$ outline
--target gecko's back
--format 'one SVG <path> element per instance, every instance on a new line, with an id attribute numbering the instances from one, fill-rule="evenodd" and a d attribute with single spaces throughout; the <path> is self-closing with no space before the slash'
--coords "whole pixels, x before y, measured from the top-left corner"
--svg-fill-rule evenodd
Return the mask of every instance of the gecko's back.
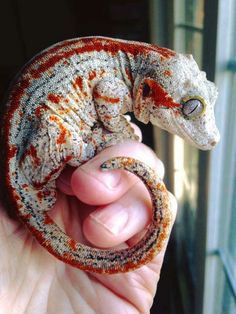
<path id="1" fill-rule="evenodd" d="M 166 57 L 173 56 L 173 52 L 164 48 L 159 48 L 149 44 L 134 42 L 130 42 L 100 37 L 90 37 L 73 40 L 69 40 L 55 45 L 43 51 L 35 57 L 23 68 L 15 82 L 13 88 L 10 92 L 8 104 L 9 110 L 8 118 L 5 122 L 7 130 L 11 124 L 19 127 L 13 129 L 15 133 L 5 134 L 13 145 L 19 144 L 24 146 L 38 118 L 44 110 L 52 109 L 52 111 L 59 110 L 61 115 L 64 112 L 67 120 L 71 113 L 71 118 L 75 124 L 77 119 L 73 118 L 74 113 L 78 113 L 89 126 L 92 126 L 97 117 L 94 109 L 92 95 L 92 90 L 95 84 L 100 80 L 106 77 L 116 77 L 123 80 L 132 91 L 132 86 L 140 61 L 138 57 L 152 50 Z"/>

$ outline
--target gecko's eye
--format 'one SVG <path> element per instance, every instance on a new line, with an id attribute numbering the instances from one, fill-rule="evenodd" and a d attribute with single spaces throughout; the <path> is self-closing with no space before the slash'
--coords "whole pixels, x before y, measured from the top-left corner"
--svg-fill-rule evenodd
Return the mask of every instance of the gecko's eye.
<path id="1" fill-rule="evenodd" d="M 146 83 L 143 84 L 143 89 L 142 93 L 143 97 L 148 97 L 150 94 L 150 90 L 151 92 L 150 86 Z"/>
<path id="2" fill-rule="evenodd" d="M 182 105 L 182 109 L 183 115 L 187 118 L 192 119 L 198 117 L 205 112 L 205 104 L 204 100 L 198 97 L 191 97 L 193 98 L 188 98 L 183 100 Z"/>

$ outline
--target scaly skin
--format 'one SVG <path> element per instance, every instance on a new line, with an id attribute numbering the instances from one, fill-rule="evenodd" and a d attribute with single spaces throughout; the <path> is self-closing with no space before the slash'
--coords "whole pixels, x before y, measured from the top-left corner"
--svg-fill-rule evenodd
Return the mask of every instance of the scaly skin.
<path id="1" fill-rule="evenodd" d="M 4 182 L 9 201 L 9 206 L 13 208 L 39 242 L 51 253 L 64 262 L 84 270 L 102 273 L 111 273 L 124 272 L 136 269 L 149 261 L 162 249 L 169 235 L 171 217 L 167 192 L 164 184 L 152 170 L 144 164 L 131 158 L 118 157 L 102 165 L 102 169 L 123 169 L 134 173 L 144 181 L 150 193 L 153 204 L 153 218 L 145 237 L 132 248 L 120 250 L 104 250 L 91 248 L 81 244 L 70 238 L 60 229 L 48 215 L 47 211 L 55 204 L 56 198 L 55 180 L 60 174 L 66 164 L 77 167 L 91 158 L 104 148 L 129 139 L 137 139 L 130 124 L 122 115 L 133 111 L 137 119 L 145 123 L 150 122 L 182 137 L 199 148 L 210 149 L 219 141 L 219 134 L 215 125 L 213 109 L 217 93 L 213 83 L 206 80 L 205 73 L 200 71 L 192 57 L 178 54 L 168 49 L 147 44 L 99 37 L 88 37 L 61 42 L 40 53 L 24 67 L 18 76 L 9 92 L 2 124 L 2 129 Z"/>

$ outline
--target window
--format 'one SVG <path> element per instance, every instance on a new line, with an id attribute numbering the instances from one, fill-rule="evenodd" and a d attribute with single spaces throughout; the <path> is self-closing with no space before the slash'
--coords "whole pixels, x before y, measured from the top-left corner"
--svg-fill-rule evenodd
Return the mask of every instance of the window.
<path id="1" fill-rule="evenodd" d="M 199 65 L 208 72 L 209 79 L 214 79 L 214 66 L 216 66 L 216 80 L 220 90 L 220 95 L 216 109 L 216 115 L 222 136 L 221 142 L 218 148 L 209 154 L 199 152 L 190 147 L 179 139 L 174 139 L 174 173 L 175 191 L 181 205 L 181 239 L 190 269 L 189 276 L 194 288 L 195 312 L 208 314 L 215 313 L 231 314 L 236 312 L 236 186 L 236 129 L 235 125 L 236 113 L 235 103 L 236 99 L 236 58 L 236 46 L 233 40 L 236 29 L 236 6 L 234 1 L 219 1 L 218 16 L 218 29 L 214 28 L 217 24 L 217 2 L 213 1 L 206 3 L 202 0 L 175 0 L 175 37 L 174 45 L 177 50 L 193 54 Z M 205 192 L 208 199 L 208 205 L 200 193 L 207 189 L 209 193 Z M 209 57 L 216 55 L 215 65 Z M 217 32 L 216 43 L 213 36 Z M 206 268 L 202 263 L 205 258 Z M 209 26 L 209 20 L 214 22 Z M 204 295 L 200 293 L 203 288 Z M 205 256 L 205 246 L 207 250 Z M 212 55 L 209 50 L 213 51 Z"/>
<path id="2" fill-rule="evenodd" d="M 211 152 L 202 152 L 188 145 L 176 136 L 172 137 L 159 131 L 157 141 L 168 148 L 161 149 L 157 144 L 159 156 L 163 159 L 167 169 L 167 184 L 169 181 L 178 200 L 179 210 L 174 232 L 174 248 L 175 277 L 172 278 L 172 285 L 179 290 L 172 299 L 176 314 L 180 308 L 180 313 L 213 314 L 236 314 L 236 122 L 236 44 L 235 40 L 236 28 L 236 4 L 234 0 L 176 0 L 165 2 L 159 0 L 152 2 L 152 15 L 157 15 L 162 24 L 158 24 L 152 16 L 151 24 L 155 29 L 151 34 L 154 42 L 168 46 L 180 52 L 193 54 L 200 67 L 207 72 L 208 79 L 215 80 L 219 90 L 219 95 L 216 107 L 216 117 L 221 136 L 221 140 L 216 149 Z M 166 20 L 165 33 L 160 33 L 160 28 Z"/>
<path id="3" fill-rule="evenodd" d="M 173 146 L 174 182 L 174 192 L 178 200 L 179 206 L 179 211 L 176 231 L 177 247 L 176 251 L 179 268 L 179 274 L 178 278 L 181 296 L 185 304 L 184 309 L 186 313 L 192 312 L 194 307 L 196 312 L 200 312 L 201 291 L 203 278 L 203 268 L 204 259 L 201 255 L 204 248 L 205 223 L 206 219 L 205 215 L 206 201 L 202 196 L 203 186 L 200 187 L 200 182 L 202 178 L 206 185 L 207 158 L 208 153 L 202 152 L 191 146 L 178 137 L 174 135 Z M 174 49 L 180 52 L 192 54 L 201 69 L 204 65 L 203 54 L 205 34 L 204 15 L 204 0 L 174 0 Z"/>
<path id="4" fill-rule="evenodd" d="M 221 143 L 217 149 L 211 154 L 211 168 L 210 170 L 211 178 L 209 186 L 209 203 L 207 237 L 207 255 L 206 260 L 204 313 L 217 313 L 231 314 L 236 313 L 236 125 L 235 125 L 236 113 L 236 44 L 234 39 L 236 30 L 236 5 L 235 1 L 228 0 L 219 2 L 218 16 L 218 35 L 217 54 L 216 81 L 219 88 L 219 95 L 218 106 L 216 110 L 216 115 L 222 136 Z"/>
<path id="5" fill-rule="evenodd" d="M 236 74 L 233 56 L 236 56 L 236 47 L 233 46 L 232 35 L 236 31 L 235 16 L 235 3 L 231 1 L 220 1 L 218 28 L 218 43 L 216 63 L 217 67 L 216 78 L 221 94 L 216 112 L 222 136 L 222 141 L 217 150 L 210 155 L 211 166 L 208 170 L 207 157 L 201 159 L 204 153 L 200 153 L 184 144 L 177 137 L 174 141 L 175 191 L 182 206 L 182 215 L 181 219 L 183 234 L 183 243 L 188 260 L 191 278 L 195 289 L 195 306 L 196 312 L 201 312 L 201 306 L 196 305 L 204 302 L 203 310 L 205 314 L 214 313 L 234 313 L 236 309 L 235 299 L 236 295 L 236 213 L 236 133 L 235 121 L 236 115 L 235 103 L 236 99 Z M 203 0 L 188 0 L 184 1 L 175 0 L 175 46 L 177 50 L 193 53 L 199 64 L 204 67 L 204 57 L 206 62 L 207 49 L 214 49 L 210 40 L 208 46 L 203 46 L 203 42 L 207 40 L 207 24 L 203 25 L 204 5 Z M 205 183 L 201 182 L 202 177 L 207 180 L 208 176 L 200 173 L 202 171 L 209 171 L 209 178 L 208 187 L 211 191 L 208 195 L 208 206 L 201 198 L 199 186 Z M 207 243 L 206 268 L 204 273 L 204 265 L 197 259 L 198 255 L 204 256 L 204 244 L 200 237 L 203 232 L 203 241 L 205 230 Z M 205 297 L 203 301 L 198 298 L 204 297 L 200 292 L 201 286 L 205 290 Z M 209 211 L 207 217 L 199 206 L 202 206 Z M 201 285 L 201 277 L 205 274 L 204 284 Z M 221 171 L 216 178 L 213 174 L 220 169 Z M 200 160 L 205 161 L 200 168 Z M 201 267 L 200 277 L 195 277 L 199 273 Z M 212 199 L 218 199 L 218 204 Z M 213 222 L 215 230 L 211 228 Z M 216 7 L 217 3 L 211 3 Z M 225 62 L 221 64 L 223 57 Z M 209 14 L 205 10 L 205 15 Z M 202 213 L 204 217 L 199 217 Z M 228 26 L 224 25 L 227 21 Z M 206 10 L 210 8 L 205 6 Z M 221 153 L 221 159 L 218 158 Z"/>

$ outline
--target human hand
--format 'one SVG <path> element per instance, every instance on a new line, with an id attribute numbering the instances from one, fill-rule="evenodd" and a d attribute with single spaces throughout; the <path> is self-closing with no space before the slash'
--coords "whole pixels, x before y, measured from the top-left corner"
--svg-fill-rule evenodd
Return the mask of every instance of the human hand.
<path id="1" fill-rule="evenodd" d="M 1 249 L 0 270 L 0 312 L 5 314 L 24 313 L 36 314 L 41 313 L 75 314 L 93 313 L 106 314 L 112 309 L 112 314 L 129 313 L 148 313 L 152 303 L 159 277 L 165 251 L 164 249 L 148 264 L 133 272 L 113 275 L 103 275 L 84 272 L 61 262 L 44 250 L 20 222 L 11 220 L 7 216 L 3 208 L 0 208 L 0 245 Z M 148 147 L 138 142 L 126 142 L 106 149 L 78 169 L 68 168 L 60 177 L 57 183 L 59 191 L 56 204 L 49 214 L 69 235 L 80 242 L 104 248 L 113 247 L 123 248 L 132 245 L 138 241 L 151 219 L 151 203 L 148 192 L 141 181 L 133 175 L 124 171 L 101 172 L 100 165 L 106 160 L 115 156 L 129 156 L 143 161 L 156 170 L 161 178 L 164 174 L 164 169 L 162 164 Z M 170 195 L 172 212 L 174 221 L 176 209 L 176 203 L 174 197 Z"/>

